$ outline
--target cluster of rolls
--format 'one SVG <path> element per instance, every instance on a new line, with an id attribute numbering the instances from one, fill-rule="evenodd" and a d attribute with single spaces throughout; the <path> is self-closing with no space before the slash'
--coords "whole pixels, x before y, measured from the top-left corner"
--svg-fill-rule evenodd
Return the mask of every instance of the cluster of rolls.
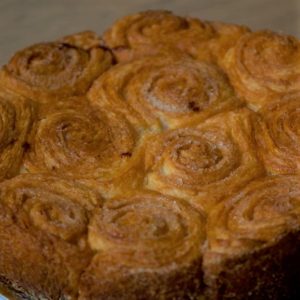
<path id="1" fill-rule="evenodd" d="M 33 45 L 16 53 L 0 72 L 0 252 L 3 259 L 0 264 L 0 276 L 24 285 L 23 290 L 36 296 L 43 294 L 50 299 L 58 299 L 62 295 L 83 299 L 197 299 L 209 287 L 213 264 L 221 259 L 230 258 L 268 246 L 280 237 L 300 228 L 300 77 L 300 41 L 293 37 L 266 31 L 253 32 L 246 27 L 181 17 L 165 11 L 149 11 L 128 16 L 118 21 L 99 38 L 94 32 L 84 32 L 65 37 L 57 41 Z M 12 266 L 23 271 L 13 272 Z"/>

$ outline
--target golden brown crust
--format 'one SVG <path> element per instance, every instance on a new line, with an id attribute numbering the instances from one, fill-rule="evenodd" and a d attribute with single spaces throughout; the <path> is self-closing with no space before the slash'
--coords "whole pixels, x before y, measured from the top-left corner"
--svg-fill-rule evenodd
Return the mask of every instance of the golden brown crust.
<path id="1" fill-rule="evenodd" d="M 25 171 L 32 173 L 48 173 L 66 176 L 80 180 L 86 184 L 96 188 L 107 197 L 120 193 L 129 189 L 138 187 L 143 177 L 143 169 L 142 158 L 144 139 L 148 132 L 136 123 L 130 123 L 130 117 L 116 112 L 112 109 L 108 110 L 90 107 L 87 100 L 83 97 L 73 97 L 57 101 L 55 106 L 42 107 L 40 111 L 40 119 L 35 124 L 28 140 L 27 150 L 24 160 Z"/>
<path id="2" fill-rule="evenodd" d="M 76 287 L 80 274 L 89 261 L 91 253 L 87 245 L 86 234 L 89 217 L 93 209 L 101 204 L 101 199 L 98 194 L 86 187 L 73 181 L 67 180 L 57 177 L 42 175 L 23 174 L 0 184 L 1 210 L 1 220 L 0 241 L 1 247 L 0 276 L 13 283 L 13 288 L 17 289 L 35 299 L 59 299 L 76 297 L 77 291 Z"/>
<path id="3" fill-rule="evenodd" d="M 116 198 L 106 201 L 101 209 L 95 211 L 89 226 L 89 243 L 92 249 L 97 251 L 91 263 L 81 278 L 80 293 L 80 299 L 182 299 L 188 295 L 195 296 L 202 292 L 201 250 L 205 237 L 205 220 L 203 216 L 195 211 L 186 203 L 178 199 L 146 191 L 139 191 L 132 195 Z"/>
<path id="4" fill-rule="evenodd" d="M 88 30 L 66 36 L 59 40 L 60 42 L 70 44 L 68 45 L 73 45 L 77 47 L 81 48 L 85 50 L 89 50 L 93 48 L 99 48 L 102 44 L 103 43 L 101 39 L 95 32 Z"/>
<path id="5" fill-rule="evenodd" d="M 0 286 L 10 289 L 16 299 L 77 300 L 201 300 L 205 294 L 209 300 L 236 299 L 300 299 L 300 233 L 299 121 L 300 45 L 298 39 L 266 31 L 252 32 L 246 27 L 177 16 L 168 11 L 149 11 L 128 16 L 116 22 L 101 38 L 91 31 L 79 32 L 53 42 L 37 44 L 20 51 L 0 71 Z"/>
<path id="6" fill-rule="evenodd" d="M 146 147 L 147 151 L 145 155 L 147 172 L 146 186 L 151 189 L 182 198 L 186 200 L 199 209 L 208 212 L 212 206 L 245 185 L 251 180 L 264 174 L 264 170 L 256 155 L 253 127 L 253 113 L 247 109 L 241 109 L 232 112 L 222 113 L 190 128 L 182 128 L 165 132 L 150 139 Z"/>
<path id="7" fill-rule="evenodd" d="M 250 107 L 257 110 L 269 103 L 278 95 L 299 91 L 300 77 L 299 69 L 300 61 L 300 41 L 294 37 L 276 33 L 269 31 L 259 31 L 244 35 L 237 43 L 234 47 L 229 50 L 224 58 L 223 65 L 228 74 L 233 85 L 240 96 L 245 99 Z"/>
<path id="8" fill-rule="evenodd" d="M 181 52 L 192 56 L 199 55 L 199 49 L 198 45 L 214 36 L 215 32 L 210 25 L 195 18 L 186 18 L 175 15 L 168 11 L 157 11 L 147 11 L 124 17 L 116 22 L 111 28 L 106 31 L 103 37 L 105 43 L 113 52 L 118 62 L 122 62 L 129 61 L 146 56 L 156 55 L 160 53 Z M 211 56 L 210 52 L 206 50 L 201 53 L 202 58 L 206 60 L 210 60 Z"/>
<path id="9" fill-rule="evenodd" d="M 219 281 L 226 280 L 226 275 L 238 274 L 239 269 L 242 277 L 232 282 L 232 288 L 241 291 L 235 294 L 238 299 L 243 299 L 241 295 L 250 294 L 244 299 L 255 299 L 254 296 L 267 295 L 266 299 L 272 299 L 271 295 L 279 299 L 280 288 L 284 288 L 285 278 L 290 276 L 290 274 L 281 263 L 288 258 L 291 244 L 285 245 L 279 246 L 283 238 L 291 232 L 298 232 L 299 228 L 300 178 L 296 176 L 272 176 L 252 181 L 249 185 L 233 196 L 216 206 L 209 214 L 207 226 L 207 244 L 204 253 L 204 268 L 206 284 L 210 287 L 207 293 L 222 293 L 221 287 L 217 287 Z M 248 282 L 249 286 L 242 292 L 238 284 L 246 276 L 245 270 L 252 272 Z M 268 282 L 266 278 L 273 267 L 279 272 Z M 270 291 L 266 292 L 258 286 L 260 279 L 262 286 L 269 286 Z M 258 271 L 263 264 L 260 260 L 266 261 L 265 269 Z M 299 256 L 299 246 L 292 248 Z M 219 297 L 213 296 L 212 299 L 226 299 L 226 297 Z M 259 274 L 256 282 L 254 277 L 255 271 Z M 278 258 L 274 248 L 281 252 Z M 230 287 L 227 281 L 226 285 L 230 293 Z M 272 263 L 272 253 L 276 254 Z M 257 255 L 259 260 L 254 262 Z M 228 270 L 228 265 L 233 266 Z M 276 278 L 277 275 L 284 278 Z M 278 263 L 277 258 L 282 261 Z"/>
<path id="10" fill-rule="evenodd" d="M 236 45 L 239 39 L 243 36 L 252 31 L 248 27 L 227 23 L 211 21 L 206 22 L 212 27 L 215 32 L 214 37 L 207 42 L 206 45 L 199 45 L 197 59 L 203 59 L 203 54 L 202 56 L 203 49 L 208 47 L 211 53 L 213 62 L 217 63 L 222 66 L 222 62 L 228 50 Z"/>
<path id="11" fill-rule="evenodd" d="M 298 176 L 286 175 L 265 177 L 253 181 L 243 189 L 236 194 L 225 201 L 217 205 L 209 214 L 207 228 L 209 251 L 231 256 L 242 254 L 250 250 L 272 241 L 275 238 L 283 235 L 287 232 L 297 229 L 299 225 L 297 211 L 299 210 L 300 196 L 300 181 Z"/>
<path id="12" fill-rule="evenodd" d="M 241 105 L 241 102 L 236 97 L 224 73 L 217 67 L 209 63 L 199 62 L 180 56 L 172 56 L 170 57 L 160 56 L 146 58 L 124 64 L 120 64 L 113 67 L 95 81 L 88 94 L 88 96 L 94 104 L 102 107 L 110 107 L 125 114 L 131 113 L 134 119 L 144 123 L 148 126 L 154 127 L 177 128 L 195 122 L 200 122 L 221 111 L 233 109 Z"/>
<path id="13" fill-rule="evenodd" d="M 300 93 L 291 95 L 288 95 L 279 99 L 268 105 L 264 109 L 260 111 L 261 118 L 260 116 L 256 125 L 256 139 L 259 153 L 263 160 L 267 170 L 271 174 L 300 174 L 300 137 L 299 128 L 300 108 L 299 104 L 300 98 Z"/>
<path id="14" fill-rule="evenodd" d="M 222 59 L 229 48 L 235 45 L 239 38 L 251 30 L 245 26 L 241 26 L 218 22 L 204 21 L 194 18 L 186 18 L 175 15 L 168 11 L 147 11 L 127 16 L 115 22 L 115 24 L 105 32 L 103 37 L 105 45 L 111 49 L 118 62 L 126 62 L 147 56 L 152 56 L 160 54 L 180 53 L 185 54 L 198 60 L 219 63 Z"/>
<path id="15" fill-rule="evenodd" d="M 13 95 L 5 90 L 1 89 L 0 92 L 0 181 L 17 175 L 19 172 L 23 157 L 24 148 L 29 130 L 30 130 L 33 120 L 34 111 L 32 103 L 28 100 L 21 97 L 17 97 Z"/>
<path id="16" fill-rule="evenodd" d="M 232 259 L 228 259 L 221 262 L 216 262 L 215 267 L 213 264 L 206 268 L 206 274 L 210 275 L 205 295 L 205 299 L 210 300 L 234 299 L 241 300 L 254 300 L 258 299 L 275 300 L 294 300 L 299 299 L 299 277 L 300 255 L 299 250 L 300 244 L 299 231 L 295 231 L 287 234 L 274 240 L 272 244 Z M 216 267 L 221 271 L 217 277 L 212 275 L 216 273 Z"/>
<path id="17" fill-rule="evenodd" d="M 37 44 L 24 49 L 18 52 L 13 56 L 8 64 L 3 67 L 0 73 L 1 84 L 16 93 L 32 99 L 38 102 L 54 101 L 53 97 L 62 96 L 83 95 L 85 94 L 95 78 L 105 71 L 111 64 L 111 56 L 109 52 L 99 47 L 94 47 L 90 49 L 84 49 L 80 47 L 80 43 L 76 43 L 72 39 L 71 43 L 63 42 L 50 42 Z"/>

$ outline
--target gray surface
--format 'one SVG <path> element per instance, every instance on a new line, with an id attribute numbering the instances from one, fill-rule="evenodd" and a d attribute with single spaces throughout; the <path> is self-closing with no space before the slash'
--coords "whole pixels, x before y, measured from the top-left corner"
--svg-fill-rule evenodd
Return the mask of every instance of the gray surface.
<path id="1" fill-rule="evenodd" d="M 201 18 L 240 23 L 248 25 L 255 29 L 267 28 L 300 36 L 300 0 L 0 0 L 0 64 L 5 63 L 10 56 L 17 50 L 36 42 L 54 39 L 63 35 L 86 29 L 92 29 L 100 33 L 111 24 L 117 18 L 130 13 L 147 9 L 168 9 L 180 14 L 196 16 Z"/>

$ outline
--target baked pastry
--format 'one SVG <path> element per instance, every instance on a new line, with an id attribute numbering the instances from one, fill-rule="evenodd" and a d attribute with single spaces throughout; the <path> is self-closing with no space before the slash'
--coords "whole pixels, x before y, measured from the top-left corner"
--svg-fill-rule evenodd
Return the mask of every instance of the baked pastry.
<path id="1" fill-rule="evenodd" d="M 185 52 L 194 56 L 197 52 L 195 44 L 207 41 L 214 35 L 213 28 L 206 23 L 194 18 L 186 18 L 174 15 L 171 11 L 147 11 L 125 17 L 116 22 L 113 26 L 104 33 L 103 38 L 105 45 L 112 50 L 118 62 L 123 62 L 146 56 L 150 56 L 165 52 L 165 53 L 176 52 Z M 203 57 L 208 59 L 212 56 L 208 51 L 204 51 Z"/>
<path id="2" fill-rule="evenodd" d="M 179 55 L 172 55 L 168 57 L 164 56 L 149 57 L 114 66 L 97 79 L 87 94 L 93 104 L 101 107 L 112 108 L 126 114 L 130 111 L 134 118 L 154 128 L 175 128 L 204 120 L 213 115 L 219 112 L 236 108 L 241 105 L 241 101 L 237 98 L 224 73 L 216 66 L 212 64 L 204 62 L 198 62 Z"/>
<path id="3" fill-rule="evenodd" d="M 93 48 L 99 48 L 99 45 L 103 44 L 102 43 L 102 41 L 100 37 L 94 32 L 89 30 L 81 32 L 74 34 L 73 34 L 66 36 L 59 40 L 60 42 L 75 46 L 81 48 L 85 50 L 90 50 Z"/>
<path id="4" fill-rule="evenodd" d="M 268 31 L 259 31 L 244 35 L 227 53 L 223 61 L 223 65 L 227 72 L 237 92 L 254 110 L 258 110 L 278 96 L 299 91 L 300 75 L 299 71 L 300 57 L 300 43 L 298 39 L 294 37 Z"/>
<path id="5" fill-rule="evenodd" d="M 40 118 L 36 119 L 27 140 L 27 150 L 23 160 L 24 170 L 31 173 L 47 173 L 55 175 L 67 176 L 80 181 L 99 190 L 101 194 L 114 195 L 122 190 L 136 187 L 143 179 L 143 162 L 141 153 L 143 152 L 144 142 L 149 130 L 141 124 L 131 122 L 130 115 L 121 114 L 111 108 L 106 110 L 88 105 L 88 100 L 84 97 L 71 97 L 61 99 L 49 106 L 42 105 L 40 111 Z"/>
<path id="6" fill-rule="evenodd" d="M 0 71 L 0 290 L 9 290 L 15 299 L 77 300 L 160 300 L 286 299 L 300 299 L 300 219 L 299 80 L 299 42 L 296 38 L 266 31 L 252 32 L 247 27 L 178 16 L 166 11 L 151 11 L 131 15 L 118 21 L 100 37 L 92 31 L 86 31 L 64 37 L 56 41 L 34 45 L 18 52 Z"/>
<path id="7" fill-rule="evenodd" d="M 260 110 L 260 117 L 256 125 L 256 137 L 258 150 L 267 170 L 271 174 L 299 174 L 300 162 L 300 150 L 299 145 L 300 139 L 298 126 L 300 93 L 292 94 L 280 98 L 275 101 L 275 98 L 270 104 L 266 105 L 264 109 Z"/>
<path id="8" fill-rule="evenodd" d="M 44 175 L 23 174 L 1 183 L 0 191 L 1 199 L 0 232 L 1 258 L 0 263 L 1 283 L 13 290 L 18 298 L 25 299 L 67 299 L 76 297 L 76 289 L 81 272 L 87 266 L 92 253 L 87 244 L 87 237 L 86 232 L 90 215 L 95 208 L 101 205 L 101 199 L 97 193 L 79 183 L 61 178 Z"/>
<path id="9" fill-rule="evenodd" d="M 197 46 L 197 53 L 196 58 L 199 60 L 203 60 L 204 58 L 202 53 L 204 53 L 203 48 L 208 47 L 211 54 L 211 58 L 212 62 L 222 65 L 222 62 L 227 51 L 235 45 L 239 39 L 241 37 L 248 33 L 252 32 L 248 27 L 239 25 L 226 23 L 222 22 L 217 22 L 207 21 L 207 23 L 213 28 L 214 32 L 214 38 L 210 39 L 208 43 L 201 45 Z"/>
<path id="10" fill-rule="evenodd" d="M 111 65 L 111 54 L 100 46 L 100 40 L 98 46 L 90 47 L 91 40 L 88 40 L 88 47 L 82 47 L 83 41 L 88 38 L 81 36 L 79 39 L 78 34 L 74 37 L 67 37 L 61 41 L 36 44 L 18 52 L 12 57 L 8 64 L 3 67 L 0 73 L 0 81 L 2 85 L 16 93 L 32 99 L 38 102 L 51 102 L 53 97 L 80 95 L 84 95 L 94 80 Z"/>
<path id="11" fill-rule="evenodd" d="M 6 179 L 14 176 L 18 174 L 22 163 L 24 148 L 26 148 L 26 141 L 27 135 L 31 127 L 33 121 L 34 107 L 28 99 L 18 96 L 13 95 L 7 91 L 0 89 L 0 180 Z"/>
<path id="12" fill-rule="evenodd" d="M 145 156 L 147 169 L 146 186 L 150 189 L 182 198 L 189 202 L 201 211 L 209 212 L 216 203 L 228 196 L 251 180 L 264 174 L 264 169 L 256 154 L 254 137 L 251 119 L 253 113 L 245 108 L 239 110 L 221 113 L 216 116 L 189 128 L 181 128 L 164 132 L 149 139 Z"/>
<path id="13" fill-rule="evenodd" d="M 214 299 L 297 299 L 296 294 L 299 298 L 298 278 L 299 257 L 299 217 L 300 181 L 298 176 L 289 175 L 267 177 L 253 181 L 249 185 L 227 200 L 219 204 L 211 210 L 207 223 L 207 243 L 203 261 L 204 266 L 208 297 Z"/>
<path id="14" fill-rule="evenodd" d="M 229 47 L 233 46 L 239 37 L 250 31 L 247 27 L 217 22 L 202 21 L 195 18 L 186 18 L 174 15 L 169 11 L 146 11 L 125 17 L 119 20 L 109 29 L 103 35 L 104 44 L 111 49 L 118 62 L 124 62 L 147 56 L 151 56 L 164 53 L 168 54 L 171 52 L 181 52 L 198 59 L 202 61 L 217 62 L 223 55 Z"/>
<path id="15" fill-rule="evenodd" d="M 205 240 L 205 218 L 186 203 L 178 199 L 146 191 L 140 191 L 134 194 L 111 199 L 105 202 L 102 208 L 95 211 L 89 226 L 89 240 L 92 250 L 97 251 L 90 264 L 81 277 L 80 294 L 79 299 L 175 299 L 183 299 L 189 297 L 196 298 L 203 289 L 201 261 L 202 257 L 202 247 Z"/>

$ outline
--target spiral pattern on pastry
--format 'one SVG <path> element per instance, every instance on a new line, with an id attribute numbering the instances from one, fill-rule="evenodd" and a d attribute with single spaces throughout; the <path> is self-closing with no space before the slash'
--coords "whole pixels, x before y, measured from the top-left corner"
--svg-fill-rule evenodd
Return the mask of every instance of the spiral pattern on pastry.
<path id="1" fill-rule="evenodd" d="M 225 201 L 217 205 L 211 212 L 208 218 L 207 230 L 208 238 L 208 251 L 218 253 L 231 255 L 239 255 L 246 252 L 268 244 L 289 232 L 300 227 L 300 177 L 293 175 L 279 175 L 275 176 L 266 177 L 253 181 L 243 189 Z"/>
<path id="2" fill-rule="evenodd" d="M 0 73 L 1 84 L 18 94 L 31 98 L 38 102 L 54 101 L 53 97 L 60 96 L 84 95 L 92 84 L 93 80 L 105 71 L 111 64 L 111 56 L 109 52 L 99 47 L 94 47 L 88 50 L 79 47 L 74 44 L 58 42 L 51 42 L 37 44 L 21 50 L 14 55 L 6 66 L 5 65 Z"/>
<path id="3" fill-rule="evenodd" d="M 6 179 L 16 175 L 19 171 L 23 156 L 24 148 L 28 132 L 31 126 L 33 119 L 33 108 L 30 102 L 23 98 L 13 96 L 2 89 L 0 92 L 0 180 Z"/>
<path id="4" fill-rule="evenodd" d="M 222 62 L 228 50 L 232 47 L 234 47 L 240 38 L 251 31 L 248 27 L 228 23 L 209 21 L 206 23 L 211 26 L 215 33 L 213 37 L 204 44 L 202 41 L 197 48 L 197 53 L 196 58 L 202 60 L 205 52 L 208 47 L 211 53 L 212 61 L 222 66 Z"/>
<path id="5" fill-rule="evenodd" d="M 241 96 L 247 101 L 249 105 L 256 110 L 273 101 L 274 95 L 283 94 L 299 91 L 300 81 L 300 44 L 299 40 L 293 37 L 276 33 L 269 31 L 259 31 L 261 32 L 250 33 L 243 36 L 233 48 L 229 50 L 224 59 L 224 65 L 230 78 L 231 82 Z"/>
<path id="6" fill-rule="evenodd" d="M 185 199 L 198 208 L 208 212 L 212 206 L 244 185 L 254 178 L 260 176 L 264 171 L 255 153 L 254 138 L 252 131 L 252 113 L 245 108 L 237 111 L 220 114 L 195 127 L 172 130 L 153 137 L 147 145 L 146 160 L 147 177 L 145 182 L 148 188 Z"/>
<path id="7" fill-rule="evenodd" d="M 89 226 L 89 242 L 92 249 L 98 251 L 82 279 L 82 299 L 111 297 L 115 299 L 125 294 L 124 299 L 136 299 L 136 292 L 148 299 L 158 299 L 164 295 L 166 299 L 172 299 L 190 291 L 182 289 L 196 285 L 199 289 L 201 280 L 201 250 L 205 237 L 205 222 L 204 217 L 185 202 L 178 199 L 147 191 L 138 191 L 134 194 L 116 198 L 106 201 L 102 207 L 94 213 Z M 111 284 L 114 288 L 110 289 Z"/>
<path id="8" fill-rule="evenodd" d="M 214 65 L 203 62 L 198 62 L 178 56 L 169 57 L 159 56 L 155 58 L 146 58 L 125 64 L 121 64 L 113 67 L 95 81 L 92 87 L 89 91 L 88 96 L 94 104 L 103 107 L 111 107 L 125 113 L 129 110 L 136 119 L 150 126 L 154 124 L 172 128 L 200 121 L 205 119 L 216 113 L 234 108 L 240 105 L 240 101 L 235 96 L 233 91 L 224 74 Z"/>
<path id="9" fill-rule="evenodd" d="M 93 209 L 101 204 L 101 198 L 96 192 L 74 181 L 62 179 L 61 177 L 37 174 L 22 174 L 0 184 L 0 192 L 1 204 L 11 209 L 15 216 L 15 222 L 22 228 L 28 228 L 30 225 L 45 233 L 59 238 L 65 241 L 72 241 L 77 240 L 86 232 L 90 215 Z"/>
<path id="10" fill-rule="evenodd" d="M 79 179 L 90 185 L 97 187 L 103 192 L 113 193 L 121 189 L 123 185 L 128 189 L 142 179 L 141 154 L 145 131 L 142 127 L 136 127 L 124 116 L 113 111 L 95 109 L 84 104 L 88 101 L 84 98 L 69 98 L 62 101 L 62 105 L 47 112 L 43 112 L 44 117 L 35 124 L 28 141 L 28 150 L 25 156 L 24 164 L 27 171 L 37 173 L 51 173 Z"/>
<path id="11" fill-rule="evenodd" d="M 104 34 L 103 38 L 105 43 L 113 52 L 119 62 L 129 61 L 141 57 L 154 55 L 165 52 L 183 52 L 193 56 L 196 54 L 199 49 L 198 45 L 214 36 L 214 30 L 210 25 L 197 19 L 180 17 L 175 15 L 168 11 L 147 11 L 127 16 L 119 20 Z M 203 49 L 203 59 L 210 59 L 210 52 Z"/>
<path id="12" fill-rule="evenodd" d="M 300 121 L 300 107 L 299 103 L 300 99 L 300 93 L 296 94 L 286 96 L 267 106 L 261 112 L 261 117 L 256 127 L 256 136 L 259 152 L 269 173 L 274 174 L 300 174 L 300 133 L 299 129 Z"/>
<path id="13" fill-rule="evenodd" d="M 60 42 L 75 46 L 81 48 L 85 50 L 89 50 L 93 48 L 99 48 L 99 46 L 103 43 L 100 38 L 95 32 L 88 30 L 86 31 L 80 32 L 63 37 L 60 41 Z"/>

